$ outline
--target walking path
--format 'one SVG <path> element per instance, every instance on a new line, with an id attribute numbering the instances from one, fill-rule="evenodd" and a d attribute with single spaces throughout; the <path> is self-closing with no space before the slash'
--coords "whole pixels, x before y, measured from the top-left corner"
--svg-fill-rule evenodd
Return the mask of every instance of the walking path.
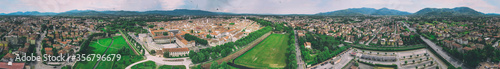
<path id="1" fill-rule="evenodd" d="M 111 42 L 107 48 L 104 52 L 103 54 L 107 54 L 106 53 L 109 49 L 113 43 L 114 41 L 114 39 L 112 39 Z M 97 69 L 96 68 L 101 60 L 97 60 L 97 62 L 94 66 L 93 69 Z"/>

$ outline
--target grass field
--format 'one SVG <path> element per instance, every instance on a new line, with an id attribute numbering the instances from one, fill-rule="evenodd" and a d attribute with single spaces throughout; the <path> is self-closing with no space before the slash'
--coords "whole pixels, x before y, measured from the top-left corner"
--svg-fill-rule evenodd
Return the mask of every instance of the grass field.
<path id="1" fill-rule="evenodd" d="M 186 69 L 186 67 L 182 65 L 163 65 L 159 67 L 157 68 L 159 69 Z"/>
<path id="2" fill-rule="evenodd" d="M 113 40 L 110 38 L 102 38 L 104 39 L 99 39 L 95 41 L 91 41 L 91 42 L 89 46 L 96 48 L 95 49 L 91 51 L 95 52 L 92 54 L 103 54 L 111 42 Z M 112 44 L 109 49 L 106 53 L 107 54 L 118 54 L 118 51 L 124 47 L 126 48 L 124 49 L 129 49 L 128 46 L 128 45 L 123 38 L 124 37 L 118 36 L 114 36 L 116 37 L 111 37 L 114 39 Z M 97 59 L 94 59 L 94 61 L 81 61 L 76 63 L 75 68 L 85 69 L 89 69 L 93 68 L 96 63 L 97 63 Z M 101 61 L 96 68 L 99 69 L 109 69 L 113 68 L 113 67 L 115 63 L 112 61 Z M 128 56 L 123 56 L 122 54 L 122 59 L 119 61 L 130 61 L 132 60 L 126 60 L 124 59 L 129 59 L 132 57 Z M 131 61 L 137 61 L 142 60 L 142 58 L 136 58 Z M 133 53 L 132 51 L 129 52 Z M 127 66 L 126 64 L 125 66 Z M 138 60 L 135 60 L 136 59 Z"/>
<path id="3" fill-rule="evenodd" d="M 157 66 L 154 61 L 145 61 L 147 62 L 140 63 L 135 65 L 130 68 L 132 69 L 156 69 L 157 67 Z M 182 67 L 184 67 L 183 65 Z"/>
<path id="4" fill-rule="evenodd" d="M 239 57 L 235 59 L 234 63 L 240 65 L 249 67 L 254 68 L 260 69 L 265 68 L 284 68 L 286 64 L 286 60 L 287 56 L 285 56 L 286 50 L 287 49 L 289 45 L 288 41 L 289 41 L 288 35 L 280 34 L 271 34 L 271 35 L 250 50 Z"/>

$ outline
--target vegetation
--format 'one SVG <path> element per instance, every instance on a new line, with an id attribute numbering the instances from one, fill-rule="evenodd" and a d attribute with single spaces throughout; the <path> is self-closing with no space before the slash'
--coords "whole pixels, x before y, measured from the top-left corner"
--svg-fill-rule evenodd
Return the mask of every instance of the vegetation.
<path id="1" fill-rule="evenodd" d="M 85 54 L 119 54 L 121 55 L 121 59 L 119 60 L 117 59 L 113 61 L 104 61 L 100 62 L 96 68 L 103 69 L 107 69 L 116 68 L 121 69 L 135 62 L 142 60 L 143 58 L 137 55 L 134 55 L 130 48 L 128 46 L 122 36 L 117 36 L 116 37 L 100 39 L 96 41 L 91 41 L 88 46 L 83 46 L 82 49 L 86 48 L 85 49 L 89 51 L 85 51 L 83 50 L 77 53 Z M 97 63 L 97 59 L 96 59 L 92 61 L 81 61 L 77 62 L 73 68 L 85 69 L 92 68 L 93 68 L 96 63 Z M 105 53 L 104 52 L 108 47 L 109 46 L 109 47 L 108 51 Z M 110 47 L 109 45 L 111 44 L 111 46 Z M 112 45 L 111 43 L 112 42 L 113 42 Z"/>
<path id="2" fill-rule="evenodd" d="M 354 45 L 352 46 L 357 48 L 369 50 L 382 51 L 401 51 L 412 50 L 424 48 L 427 46 L 423 45 L 416 45 L 404 46 L 394 47 L 390 47 L 374 46 L 369 46 L 361 45 L 357 44 L 359 45 Z"/>
<path id="3" fill-rule="evenodd" d="M 270 36 L 247 52 L 236 59 L 235 59 L 234 63 L 240 65 L 249 67 L 254 68 L 284 68 L 286 65 L 287 57 L 289 56 L 285 56 L 287 52 L 287 49 L 289 49 L 290 43 L 288 42 L 289 38 L 287 36 L 289 35 L 279 34 L 271 34 Z M 269 56 L 269 55 L 273 55 L 274 56 Z"/>
<path id="4" fill-rule="evenodd" d="M 296 69 L 298 65 L 297 66 L 296 53 L 295 38 L 295 36 L 293 35 L 289 35 L 290 41 L 289 39 L 289 44 L 290 44 L 287 50 L 288 53 L 286 53 L 286 57 L 287 55 L 288 57 L 286 61 L 287 64 L 285 68 L 288 69 Z M 290 32 L 290 34 L 294 34 L 294 32 Z"/>
<path id="5" fill-rule="evenodd" d="M 221 57 L 225 57 L 232 53 L 235 48 L 235 46 L 244 46 L 251 42 L 267 33 L 272 30 L 271 27 L 265 27 L 261 29 L 253 32 L 249 34 L 249 35 L 238 40 L 234 42 L 230 42 L 210 48 L 202 49 L 198 52 L 190 51 L 188 56 L 191 58 L 193 63 L 199 63 L 207 61 L 211 59 L 213 60 Z"/>
<path id="6" fill-rule="evenodd" d="M 189 41 L 194 40 L 196 40 L 194 41 L 198 44 L 204 45 L 208 45 L 208 41 L 197 37 L 189 34 L 185 34 L 184 37 L 185 39 Z"/>
<path id="7" fill-rule="evenodd" d="M 227 64 L 227 62 L 223 62 L 220 64 L 219 64 L 216 62 L 212 62 L 210 68 L 211 69 L 232 69 L 230 65 Z"/>
<path id="8" fill-rule="evenodd" d="M 303 60 L 309 64 L 316 64 L 320 62 L 322 62 L 336 55 L 350 47 L 350 46 L 347 45 L 342 47 L 338 47 L 338 45 L 341 43 L 338 39 L 331 36 L 316 34 L 306 34 L 306 36 L 304 37 L 300 37 L 299 40 L 299 45 L 302 45 L 300 46 L 302 57 L 304 58 Z M 312 49 L 306 49 L 303 45 L 306 42 L 310 42 L 311 44 Z"/>
<path id="9" fill-rule="evenodd" d="M 185 69 L 187 68 L 183 65 L 161 65 L 163 66 L 159 66 L 158 69 Z"/>
<path id="10" fill-rule="evenodd" d="M 140 63 L 135 65 L 130 68 L 132 69 L 155 69 L 157 66 L 154 61 L 145 61 L 147 62 Z"/>

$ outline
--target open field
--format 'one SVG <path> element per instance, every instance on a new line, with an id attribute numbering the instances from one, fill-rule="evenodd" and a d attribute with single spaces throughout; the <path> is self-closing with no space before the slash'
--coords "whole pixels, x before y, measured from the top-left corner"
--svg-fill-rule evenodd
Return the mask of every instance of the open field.
<path id="1" fill-rule="evenodd" d="M 285 56 L 286 50 L 287 49 L 289 45 L 288 40 L 290 39 L 286 36 L 288 35 L 280 34 L 271 34 L 270 36 L 263 41 L 247 52 L 245 53 L 241 56 L 235 59 L 234 63 L 240 65 L 249 67 L 254 68 L 281 68 L 285 67 L 286 63 L 285 63 L 287 56 Z"/>
<path id="2" fill-rule="evenodd" d="M 122 49 L 129 49 L 124 39 L 120 36 L 114 36 L 116 37 L 111 37 L 115 40 L 110 39 L 112 38 L 106 38 L 95 40 L 97 41 L 92 41 L 89 46 L 90 46 L 96 49 L 92 50 L 94 53 L 91 54 L 103 54 L 109 46 L 108 51 L 104 54 L 119 54 L 119 50 Z M 91 68 L 95 67 L 94 66 L 97 62 L 97 58 L 92 61 L 85 61 L 77 62 L 77 65 L 76 63 L 75 68 L 87 69 Z M 114 67 L 115 62 L 111 61 L 101 61 L 96 68 L 101 69 L 110 69 Z M 125 59 L 129 59 L 132 57 L 128 56 L 124 56 L 124 54 L 121 54 L 122 56 L 120 61 L 125 61 Z M 112 43 L 109 47 L 110 44 L 113 40 L 113 45 Z M 136 59 L 140 59 L 142 58 L 138 58 Z M 135 60 L 134 60 L 132 61 L 137 61 Z"/>
<path id="3" fill-rule="evenodd" d="M 157 66 L 154 61 L 145 61 L 147 62 L 140 63 L 131 67 L 131 69 L 156 69 L 157 67 Z M 183 65 L 182 67 L 184 67 Z"/>
<path id="4" fill-rule="evenodd" d="M 163 66 L 159 66 L 158 69 L 186 69 L 186 67 L 182 65 L 161 65 Z"/>

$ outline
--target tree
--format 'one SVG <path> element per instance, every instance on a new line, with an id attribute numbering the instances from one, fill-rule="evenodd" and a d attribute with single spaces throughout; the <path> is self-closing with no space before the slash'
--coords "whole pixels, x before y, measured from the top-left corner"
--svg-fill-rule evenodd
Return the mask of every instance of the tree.
<path id="1" fill-rule="evenodd" d="M 168 32 L 164 32 L 163 35 L 165 35 L 165 36 L 170 34 Z"/>
<path id="2" fill-rule="evenodd" d="M 167 49 L 167 51 L 163 53 L 163 57 L 167 58 L 171 56 L 170 55 L 168 51 Z"/>
<path id="3" fill-rule="evenodd" d="M 152 28 L 156 25 L 150 25 L 147 27 Z"/>
<path id="4" fill-rule="evenodd" d="M 356 61 L 354 65 L 356 66 L 359 66 L 359 63 L 357 62 Z"/>
<path id="5" fill-rule="evenodd" d="M 218 63 L 216 62 L 212 62 L 210 66 L 210 69 L 218 69 L 219 67 L 218 68 Z"/>
<path id="6" fill-rule="evenodd" d="M 153 50 L 152 49 L 151 54 L 155 54 L 157 52 Z"/>
<path id="7" fill-rule="evenodd" d="M 209 33 L 208 35 L 207 33 L 206 38 L 212 38 L 212 37 Z"/>
<path id="8" fill-rule="evenodd" d="M 405 64 L 407 64 L 407 61 L 405 61 Z"/>

